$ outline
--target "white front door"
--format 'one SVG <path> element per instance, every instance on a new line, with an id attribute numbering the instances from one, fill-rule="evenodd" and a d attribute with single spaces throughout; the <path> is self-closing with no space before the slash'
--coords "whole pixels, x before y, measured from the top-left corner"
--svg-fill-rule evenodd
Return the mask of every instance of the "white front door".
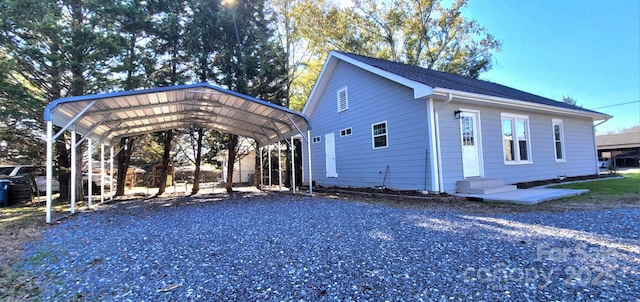
<path id="1" fill-rule="evenodd" d="M 462 112 L 460 120 L 463 164 L 463 174 L 465 178 L 470 177 L 476 177 L 481 176 L 480 149 L 480 135 L 478 122 L 479 122 L 479 112 Z"/>
<path id="2" fill-rule="evenodd" d="M 325 135 L 325 144 L 326 166 L 326 177 L 337 177 L 336 161 L 335 148 L 335 142 L 334 133 L 330 133 Z"/>

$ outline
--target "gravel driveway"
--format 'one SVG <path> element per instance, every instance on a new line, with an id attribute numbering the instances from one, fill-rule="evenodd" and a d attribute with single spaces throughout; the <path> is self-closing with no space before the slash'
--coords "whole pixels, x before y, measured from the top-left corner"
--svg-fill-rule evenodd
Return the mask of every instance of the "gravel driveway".
<path id="1" fill-rule="evenodd" d="M 295 300 L 324 301 L 333 300 L 412 301 L 513 300 L 640 300 L 640 208 L 580 211 L 511 213 L 507 214 L 477 214 L 467 211 L 443 211 L 446 207 L 407 209 L 354 201 L 268 194 L 252 196 L 183 198 L 120 202 L 104 206 L 97 211 L 82 213 L 48 229 L 41 240 L 28 246 L 28 259 L 22 267 L 39 277 L 45 300 L 182 301 L 198 300 L 207 301 L 236 300 L 278 301 Z"/>

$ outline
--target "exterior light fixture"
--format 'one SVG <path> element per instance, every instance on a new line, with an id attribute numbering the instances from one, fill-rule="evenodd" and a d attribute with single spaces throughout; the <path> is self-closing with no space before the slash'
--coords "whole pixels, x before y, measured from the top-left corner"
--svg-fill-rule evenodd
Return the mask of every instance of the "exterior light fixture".
<path id="1" fill-rule="evenodd" d="M 461 111 L 460 110 L 456 110 L 455 112 L 454 110 L 454 115 L 455 119 L 460 119 L 461 115 Z"/>

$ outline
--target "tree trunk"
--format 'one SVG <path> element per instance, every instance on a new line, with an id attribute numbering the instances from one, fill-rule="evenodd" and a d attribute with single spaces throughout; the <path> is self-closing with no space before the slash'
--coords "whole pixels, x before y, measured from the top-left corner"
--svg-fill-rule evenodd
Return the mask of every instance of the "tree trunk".
<path id="1" fill-rule="evenodd" d="M 125 167 L 126 146 L 124 149 L 123 147 L 127 142 L 128 138 L 124 137 L 120 139 L 119 146 L 121 149 L 116 156 L 118 163 L 117 181 L 116 188 L 116 196 L 122 196 L 124 195 L 127 167 Z"/>
<path id="2" fill-rule="evenodd" d="M 227 172 L 226 182 L 225 187 L 228 193 L 233 193 L 233 177 L 234 167 L 236 156 L 236 148 L 238 141 L 238 137 L 235 135 L 229 135 L 229 140 L 227 144 L 228 153 Z"/>
<path id="3" fill-rule="evenodd" d="M 60 200 L 69 200 L 70 196 L 70 159 L 68 150 L 66 144 L 65 133 L 56 139 L 55 146 L 58 153 L 58 177 L 60 185 Z M 58 132 L 62 129 L 58 126 L 54 127 L 54 132 Z"/>
<path id="4" fill-rule="evenodd" d="M 286 166 L 285 173 L 284 186 L 288 188 L 292 188 L 291 184 L 291 180 L 292 172 L 291 174 L 292 169 L 291 156 L 291 151 L 292 153 L 291 147 L 288 143 L 287 141 L 284 142 L 288 149 L 284 150 L 283 154 L 285 157 L 285 168 Z"/>
<path id="5" fill-rule="evenodd" d="M 169 131 L 165 131 L 163 143 L 164 143 L 164 148 L 162 164 L 162 169 L 160 179 L 159 190 L 157 196 L 165 193 L 167 179 L 168 169 L 170 158 L 171 141 L 172 141 L 173 134 L 172 130 L 167 130 Z"/>
<path id="6" fill-rule="evenodd" d="M 197 146 L 195 162 L 194 181 L 192 190 L 191 194 L 194 195 L 198 193 L 199 189 L 201 169 L 200 168 L 202 160 L 202 143 L 204 131 L 201 127 L 197 132 L 198 133 Z"/>
<path id="7" fill-rule="evenodd" d="M 82 0 L 73 0 L 71 3 L 71 10 L 73 21 L 71 24 L 72 34 L 72 47 L 70 52 L 71 56 L 70 60 L 71 74 L 72 72 L 71 90 L 70 92 L 72 96 L 80 96 L 84 94 L 84 91 L 86 82 L 84 77 L 85 63 L 85 56 L 84 52 L 85 48 L 84 42 L 83 24 L 84 20 L 83 11 L 83 4 Z M 76 163 L 76 187 L 70 189 L 75 191 L 76 198 L 80 198 L 83 196 L 82 173 L 82 148 L 78 147 L 76 151 L 77 152 Z M 82 136 L 76 134 L 76 138 L 79 140 Z M 88 180 L 88 185 L 91 185 L 91 180 Z M 75 148 L 75 146 L 70 146 L 70 148 Z"/>
<path id="8" fill-rule="evenodd" d="M 82 144 L 76 148 L 76 176 L 75 174 L 76 187 L 71 189 L 75 191 L 76 200 L 84 200 L 84 192 L 82 183 L 83 181 L 82 165 L 83 161 L 83 149 Z M 83 137 L 76 133 L 76 141 L 78 141 Z M 71 146 L 72 149 L 75 146 Z"/>
<path id="9" fill-rule="evenodd" d="M 117 155 L 118 165 L 116 196 L 124 196 L 125 189 L 126 183 L 126 179 L 127 173 L 130 163 L 134 138 L 130 137 L 128 138 L 121 138 L 119 146 L 120 146 L 121 150 Z M 126 146 L 123 149 L 122 146 Z"/>
<path id="10" fill-rule="evenodd" d="M 293 167 L 292 171 L 295 171 L 295 183 L 297 186 L 301 186 L 303 177 L 302 176 L 303 169 L 302 168 L 303 165 L 302 160 L 302 145 L 303 141 L 301 140 L 294 140 L 294 150 L 291 151 L 294 152 L 294 162 L 295 166 Z"/>

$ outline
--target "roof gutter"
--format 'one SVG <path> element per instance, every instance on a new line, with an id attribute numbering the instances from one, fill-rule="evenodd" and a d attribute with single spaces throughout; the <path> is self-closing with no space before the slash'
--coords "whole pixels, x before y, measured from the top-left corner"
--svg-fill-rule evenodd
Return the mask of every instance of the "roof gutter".
<path id="1" fill-rule="evenodd" d="M 461 99 L 472 100 L 478 102 L 504 106 L 505 105 L 509 105 L 517 107 L 521 107 L 544 111 L 548 111 L 556 113 L 562 113 L 587 117 L 589 117 L 595 120 L 607 120 L 612 118 L 612 116 L 595 112 L 589 112 L 578 110 L 547 105 L 505 98 L 486 95 L 466 92 L 462 91 L 443 88 L 435 88 L 433 94 L 433 95 L 447 97 L 452 94 Z"/>

